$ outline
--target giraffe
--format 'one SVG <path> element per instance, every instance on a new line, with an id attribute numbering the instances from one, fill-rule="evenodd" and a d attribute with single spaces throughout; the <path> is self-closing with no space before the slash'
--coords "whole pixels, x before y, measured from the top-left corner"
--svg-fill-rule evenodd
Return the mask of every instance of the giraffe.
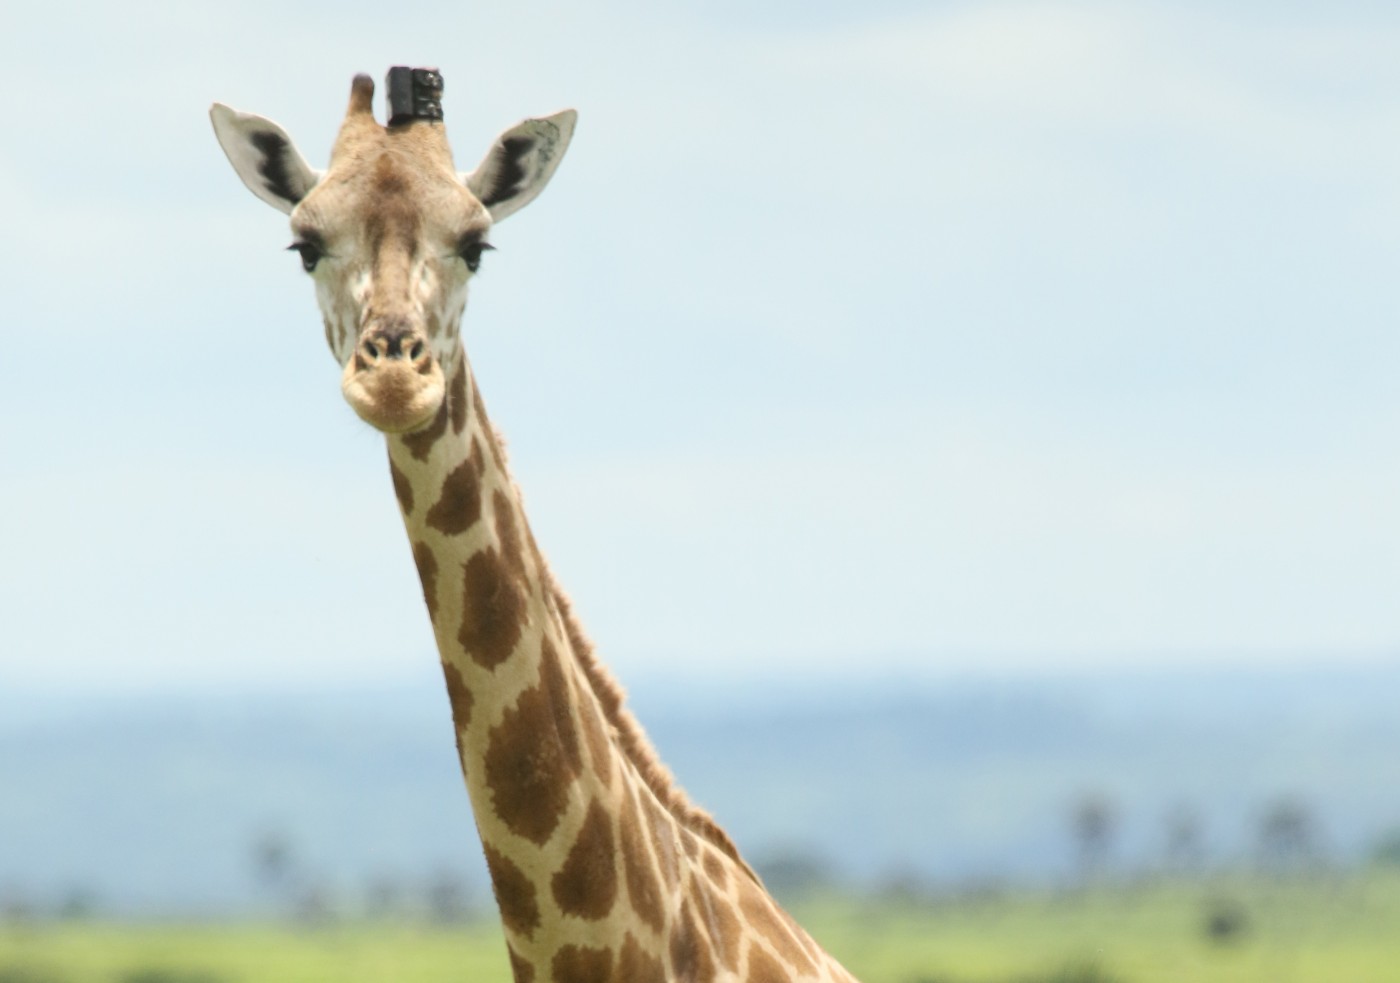
<path id="1" fill-rule="evenodd" d="M 290 216 L 295 250 L 314 283 L 328 345 L 341 366 L 341 392 L 359 417 L 386 435 L 390 474 L 437 644 L 462 768 L 517 983 L 648 983 L 665 980 L 764 983 L 801 980 L 853 982 L 853 978 L 775 903 L 725 832 L 681 791 L 648 742 L 535 544 L 499 435 L 490 423 L 459 334 L 469 281 L 488 250 L 491 227 L 538 196 L 564 155 L 576 123 L 574 110 L 526 120 L 502 133 L 474 172 L 457 173 L 441 119 L 442 77 L 433 69 L 393 68 L 388 75 L 390 122 L 382 126 L 373 115 L 374 81 L 357 74 L 326 171 L 311 168 L 281 126 L 217 103 L 210 110 L 215 134 L 237 174 L 254 194 Z"/>

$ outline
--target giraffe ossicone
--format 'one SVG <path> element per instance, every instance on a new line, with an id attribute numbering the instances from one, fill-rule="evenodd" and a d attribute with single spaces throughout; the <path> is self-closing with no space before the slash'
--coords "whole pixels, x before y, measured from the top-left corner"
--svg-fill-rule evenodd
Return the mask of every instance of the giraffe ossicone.
<path id="1" fill-rule="evenodd" d="M 722 828 L 686 798 L 657 757 L 593 649 L 533 539 L 498 436 L 490 424 L 461 342 L 460 325 L 470 279 L 484 259 L 493 225 L 535 199 L 553 175 L 567 148 L 577 119 L 573 109 L 524 121 L 502 133 L 473 172 L 457 172 L 434 95 L 441 96 L 441 75 L 391 75 L 394 98 L 387 127 L 373 116 L 374 81 L 358 74 L 326 170 L 313 170 L 280 125 L 215 103 L 210 116 L 218 139 L 239 177 L 255 195 L 290 216 L 295 251 L 315 285 L 328 345 L 341 366 L 343 395 L 361 418 L 386 434 L 391 476 L 439 650 L 463 772 L 499 909 L 515 983 L 851 981 L 851 977 L 772 900 Z"/>

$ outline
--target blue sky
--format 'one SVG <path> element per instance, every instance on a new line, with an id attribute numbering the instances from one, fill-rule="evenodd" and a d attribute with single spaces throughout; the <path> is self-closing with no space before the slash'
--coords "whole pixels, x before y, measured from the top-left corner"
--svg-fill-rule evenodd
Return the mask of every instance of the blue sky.
<path id="1" fill-rule="evenodd" d="M 214 99 L 281 121 L 314 164 L 324 162 L 354 73 L 401 63 L 441 66 L 450 136 L 464 169 L 515 119 L 572 105 L 581 111 L 575 144 L 545 195 L 501 226 L 466 313 L 467 346 L 493 416 L 506 432 L 537 536 L 619 674 L 679 673 L 692 677 L 1052 672 L 1068 668 L 1394 659 L 1400 647 L 1400 299 L 1400 13 L 1379 5 L 1074 3 L 660 4 L 618 3 L 425 4 L 399 16 L 370 3 L 41 5 L 0 41 L 12 123 L 0 135 L 0 242 L 9 368 L 0 398 L 0 690 L 70 692 L 279 687 L 416 678 L 433 670 L 432 643 L 388 482 L 381 440 L 348 410 L 282 216 L 248 195 L 220 154 L 205 115 Z"/>

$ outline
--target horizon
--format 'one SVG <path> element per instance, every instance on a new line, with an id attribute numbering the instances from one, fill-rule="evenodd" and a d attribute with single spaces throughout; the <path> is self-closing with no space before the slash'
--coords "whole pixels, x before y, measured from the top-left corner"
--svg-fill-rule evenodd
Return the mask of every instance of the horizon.
<path id="1" fill-rule="evenodd" d="M 1217 872 L 1248 864 L 1269 809 L 1304 809 L 1329 870 L 1359 870 L 1400 832 L 1400 787 L 1384 782 L 1400 725 L 1390 708 L 1400 665 L 1379 672 L 1262 678 L 1181 677 L 1038 686 L 1017 676 L 995 685 L 936 690 L 859 685 L 784 704 L 734 700 L 721 688 L 642 698 L 642 721 L 686 795 L 711 812 L 754 862 L 796 856 L 824 858 L 847 884 L 874 884 L 892 871 L 944 886 L 991 877 L 1022 886 L 1051 882 L 1073 870 L 1072 809 L 1091 797 L 1114 810 L 1116 871 L 1125 876 L 1151 868 L 1163 857 L 1165 823 L 1184 813 L 1194 818 L 1206 868 Z M 0 858 L 0 894 L 58 899 L 76 886 L 100 897 L 108 914 L 141 904 L 154 914 L 196 903 L 234 910 L 256 901 L 248 850 L 258 837 L 277 832 L 342 903 L 375 876 L 408 877 L 447 867 L 485 883 L 441 686 L 410 691 L 279 697 L 117 703 L 91 715 L 65 703 L 64 714 L 0 719 L 0 776 L 13 794 L 0 803 L 0 823 L 8 833 Z M 104 794 L 119 775 L 122 795 Z"/>

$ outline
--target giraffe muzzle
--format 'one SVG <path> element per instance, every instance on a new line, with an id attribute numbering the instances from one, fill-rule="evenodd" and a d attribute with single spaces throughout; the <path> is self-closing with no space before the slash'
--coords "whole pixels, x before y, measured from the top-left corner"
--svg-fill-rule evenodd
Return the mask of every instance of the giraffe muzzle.
<path id="1" fill-rule="evenodd" d="M 388 324 L 371 327 L 363 333 L 356 354 L 361 361 L 360 368 L 365 369 L 395 359 L 406 359 L 418 366 L 432 360 L 425 337 L 405 322 L 392 322 Z"/>
<path id="2" fill-rule="evenodd" d="M 381 431 L 395 434 L 412 431 L 430 422 L 441 407 L 445 391 L 443 373 L 423 334 L 406 321 L 395 320 L 373 323 L 364 330 L 343 375 L 342 391 L 357 415 Z"/>

